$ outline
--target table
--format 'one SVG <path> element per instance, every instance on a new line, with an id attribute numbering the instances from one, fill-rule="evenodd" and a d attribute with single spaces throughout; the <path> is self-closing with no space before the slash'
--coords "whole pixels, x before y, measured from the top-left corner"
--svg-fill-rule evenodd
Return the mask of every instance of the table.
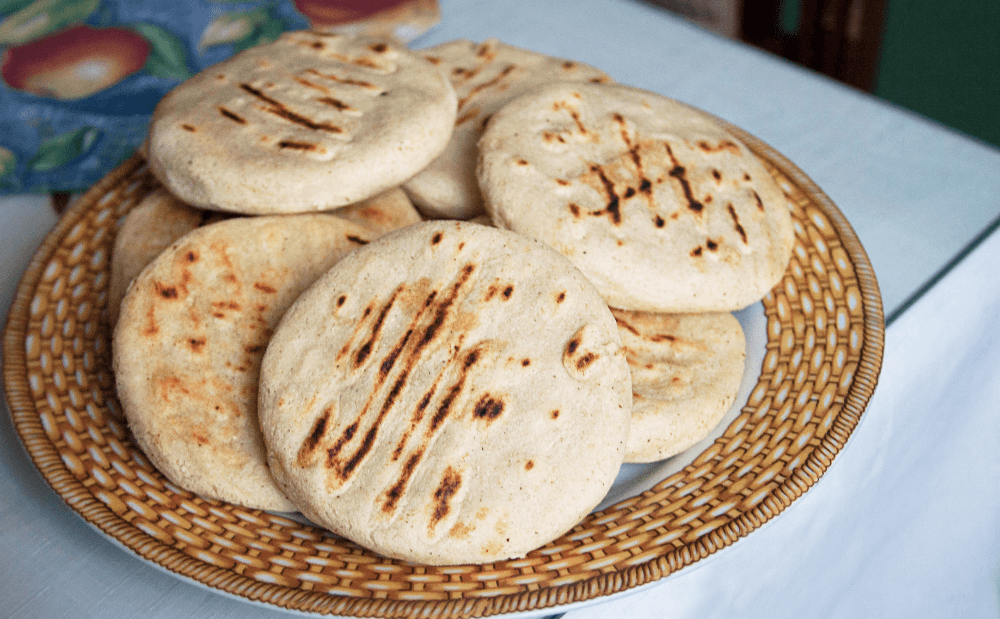
<path id="1" fill-rule="evenodd" d="M 420 48 L 456 38 L 490 38 L 599 66 L 617 80 L 679 98 L 744 128 L 789 157 L 833 199 L 854 227 L 870 257 L 879 281 L 889 325 L 880 385 L 854 437 L 817 485 L 785 512 L 748 537 L 680 573 L 626 595 L 579 608 L 559 609 L 572 619 L 616 615 L 640 617 L 804 616 L 915 616 L 996 617 L 1000 606 L 1000 385 L 1000 285 L 992 274 L 1000 254 L 1000 235 L 990 234 L 1000 214 L 1000 151 L 763 52 L 714 35 L 651 6 L 631 0 L 473 2 L 469 0 L 441 0 L 443 22 L 412 45 Z M 289 614 L 221 595 L 158 570 L 117 547 L 69 510 L 31 465 L 5 414 L 0 423 L 0 617 L 281 617 Z M 42 196 L 14 196 L 0 199 L 1 304 L 5 315 L 22 270 L 56 218 Z"/>

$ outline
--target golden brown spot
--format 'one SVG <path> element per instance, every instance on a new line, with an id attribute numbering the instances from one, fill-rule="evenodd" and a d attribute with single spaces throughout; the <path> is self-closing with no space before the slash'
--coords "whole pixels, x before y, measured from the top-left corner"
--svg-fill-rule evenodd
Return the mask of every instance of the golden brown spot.
<path id="1" fill-rule="evenodd" d="M 192 263 L 197 261 L 199 257 L 198 253 L 192 250 L 185 254 L 185 258 L 188 262 Z"/>
<path id="2" fill-rule="evenodd" d="M 191 132 L 196 132 L 197 130 L 195 127 L 189 124 L 182 124 L 181 127 L 185 130 Z"/>
<path id="3" fill-rule="evenodd" d="M 279 291 L 273 287 L 265 283 L 261 282 L 254 282 L 254 288 L 259 290 L 268 294 L 275 294 Z"/>
<path id="4" fill-rule="evenodd" d="M 485 419 L 488 423 L 499 417 L 503 413 L 504 404 L 502 400 L 495 398 L 489 394 L 484 394 L 476 404 L 473 411 L 473 416 L 477 419 Z"/>
<path id="5" fill-rule="evenodd" d="M 568 354 L 574 354 L 579 346 L 581 342 L 576 337 L 569 342 L 567 346 L 567 350 Z"/>
<path id="6" fill-rule="evenodd" d="M 576 362 L 576 368 L 582 371 L 591 365 L 598 357 L 595 353 L 589 352 L 580 357 Z"/>
<path id="7" fill-rule="evenodd" d="M 383 43 L 377 43 L 370 46 L 369 47 L 370 50 L 377 53 L 383 53 L 388 50 L 388 46 Z"/>
<path id="8" fill-rule="evenodd" d="M 568 186 L 570 183 L 568 181 L 561 179 L 556 179 L 557 184 L 561 185 L 562 186 Z"/>
<path id="9" fill-rule="evenodd" d="M 550 414 L 550 418 L 554 420 L 558 418 L 560 414 L 560 410 L 552 410 Z"/>
<path id="10" fill-rule="evenodd" d="M 563 63 L 562 67 L 565 69 L 571 69 L 575 67 L 576 65 L 577 64 L 572 61 L 567 61 Z"/>
<path id="11" fill-rule="evenodd" d="M 165 285 L 157 281 L 154 285 L 155 292 L 164 299 L 172 300 L 178 298 L 178 293 L 176 287 Z"/>
<path id="12" fill-rule="evenodd" d="M 566 296 L 566 292 L 560 292 L 557 296 L 556 301 L 557 303 L 561 303 L 565 300 Z"/>
<path id="13" fill-rule="evenodd" d="M 518 165 L 525 166 L 529 165 L 528 161 L 527 161 L 523 159 L 519 159 L 517 162 Z"/>
<path id="14" fill-rule="evenodd" d="M 528 460 L 525 464 L 525 470 L 530 470 L 534 468 L 534 463 L 532 460 Z"/>
<path id="15" fill-rule="evenodd" d="M 190 338 L 188 341 L 189 346 L 194 353 L 200 353 L 202 350 L 206 342 L 206 338 Z"/>
<path id="16" fill-rule="evenodd" d="M 434 493 L 435 507 L 429 525 L 431 529 L 441 520 L 446 517 L 450 510 L 450 501 L 457 493 L 462 481 L 461 475 L 454 468 L 449 466 L 445 470 L 444 474 L 437 488 Z"/>
<path id="17" fill-rule="evenodd" d="M 581 212 L 580 208 L 577 204 L 573 203 L 569 203 L 568 206 L 569 209 L 574 216 L 578 218 Z"/>
<path id="18" fill-rule="evenodd" d="M 429 62 L 433 64 L 438 65 L 442 62 L 442 58 L 434 56 L 426 55 L 425 57 Z"/>

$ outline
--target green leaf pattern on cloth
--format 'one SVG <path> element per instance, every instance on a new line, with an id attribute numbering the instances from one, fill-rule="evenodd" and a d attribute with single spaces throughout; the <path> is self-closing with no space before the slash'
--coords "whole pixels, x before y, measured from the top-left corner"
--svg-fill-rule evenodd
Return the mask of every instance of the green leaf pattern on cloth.
<path id="1" fill-rule="evenodd" d="M 65 165 L 89 151 L 100 136 L 100 131 L 92 127 L 81 127 L 75 130 L 53 137 L 41 143 L 35 155 L 28 163 L 29 169 L 34 172 L 40 172 L 49 171 Z"/>
<path id="2" fill-rule="evenodd" d="M 0 22 L 0 45 L 19 45 L 41 37 L 75 23 L 81 22 L 97 10 L 100 5 L 100 0 L 36 0 L 10 14 Z M 9 2 L 5 4 L 15 5 Z"/>
<path id="3" fill-rule="evenodd" d="M 182 42 L 164 28 L 155 25 L 143 23 L 136 23 L 129 26 L 140 34 L 150 43 L 151 51 L 144 70 L 157 77 L 172 78 L 180 80 L 186 79 L 192 75 L 187 63 L 187 52 Z"/>

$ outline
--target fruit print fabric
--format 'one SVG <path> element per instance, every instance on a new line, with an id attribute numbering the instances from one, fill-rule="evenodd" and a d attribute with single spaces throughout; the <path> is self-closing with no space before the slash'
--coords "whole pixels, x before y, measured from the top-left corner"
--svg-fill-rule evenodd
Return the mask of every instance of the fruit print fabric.
<path id="1" fill-rule="evenodd" d="M 179 82 L 209 66 L 254 45 L 274 40 L 284 30 L 313 27 L 336 28 L 337 23 L 372 19 L 399 14 L 409 20 L 414 12 L 399 13 L 407 5 L 431 5 L 436 18 L 436 2 L 425 0 L 382 0 L 373 4 L 351 0 L 177 0 L 168 4 L 157 0 L 0 0 L 0 110 L 0 194 L 81 191 L 93 184 L 135 151 L 145 136 L 150 115 L 158 100 Z M 424 19 L 403 31 L 418 34 L 434 23 Z"/>

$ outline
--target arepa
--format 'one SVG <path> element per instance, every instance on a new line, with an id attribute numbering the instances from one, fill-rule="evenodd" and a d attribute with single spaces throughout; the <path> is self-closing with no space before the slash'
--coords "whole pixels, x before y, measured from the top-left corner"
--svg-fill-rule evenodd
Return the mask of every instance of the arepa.
<path id="1" fill-rule="evenodd" d="M 692 446 L 710 434 L 734 402 L 741 383 L 746 355 L 745 337 L 739 321 L 729 312 L 697 314 L 659 314 L 613 310 L 631 373 L 633 398 L 630 431 L 625 461 L 632 463 L 657 461 L 673 456 Z"/>
<path id="2" fill-rule="evenodd" d="M 420 52 L 448 76 L 458 96 L 458 113 L 453 133 L 444 152 L 403 186 L 420 210 L 428 216 L 439 218 L 469 219 L 484 212 L 476 175 L 477 143 L 490 116 L 513 98 L 546 84 L 558 81 L 609 82 L 610 78 L 600 70 L 579 62 L 559 58 L 505 44 L 493 38 L 480 44 L 467 40 L 457 40 L 424 49 Z"/>
<path id="3" fill-rule="evenodd" d="M 213 217 L 212 213 L 193 208 L 162 189 L 157 189 L 146 196 L 127 214 L 116 235 L 112 252 L 111 269 L 107 305 L 109 325 L 113 327 L 117 320 L 120 304 L 131 281 L 147 264 L 179 238 Z"/>
<path id="4" fill-rule="evenodd" d="M 555 84 L 519 97 L 494 114 L 480 142 L 479 181 L 494 224 L 545 242 L 568 257 L 592 281 L 612 307 L 667 313 L 737 310 L 761 299 L 781 278 L 790 259 L 794 237 L 787 199 L 760 160 L 711 116 L 660 95 L 620 84 Z"/>
<path id="5" fill-rule="evenodd" d="M 299 215 L 235 218 L 198 228 L 186 234 L 153 260 L 135 279 L 123 301 L 113 341 L 113 364 L 118 395 L 135 440 L 151 461 L 173 483 L 196 494 L 249 507 L 282 511 L 295 510 L 270 477 L 257 418 L 258 372 L 265 348 L 280 317 L 301 291 L 347 253 L 363 245 L 374 235 L 350 222 L 324 213 Z"/>
<path id="6" fill-rule="evenodd" d="M 147 141 L 150 169 L 175 196 L 197 207 L 252 214 L 287 213 L 327 210 L 366 199 L 407 180 L 440 153 L 450 137 L 455 121 L 456 97 L 450 84 L 431 62 L 397 44 L 355 36 L 293 30 L 271 43 L 257 46 L 206 69 L 172 89 L 155 108 Z"/>
<path id="7" fill-rule="evenodd" d="M 284 491 L 309 519 L 383 555 L 429 564 L 481 563 L 522 556 L 567 531 L 599 503 L 613 483 L 624 455 L 631 401 L 630 378 L 614 318 L 591 284 L 563 257 L 542 244 L 510 232 L 469 222 L 425 222 L 387 235 L 347 256 L 299 298 L 282 320 L 269 345 L 261 369 L 259 414 L 272 471 Z"/>

